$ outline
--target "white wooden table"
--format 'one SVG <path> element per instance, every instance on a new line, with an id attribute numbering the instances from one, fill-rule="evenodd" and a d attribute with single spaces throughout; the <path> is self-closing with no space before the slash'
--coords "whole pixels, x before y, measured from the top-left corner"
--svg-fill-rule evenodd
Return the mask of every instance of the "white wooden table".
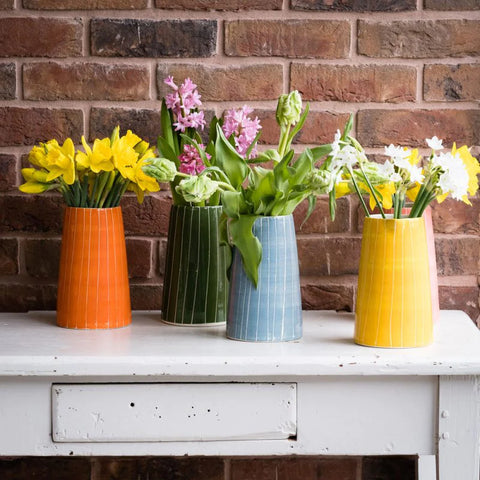
<path id="1" fill-rule="evenodd" d="M 330 312 L 304 312 L 304 336 L 301 341 L 281 344 L 254 344 L 226 340 L 224 327 L 192 329 L 161 324 L 158 312 L 135 312 L 132 326 L 117 330 L 78 331 L 56 328 L 54 313 L 0 314 L 0 456 L 42 455 L 323 455 L 419 455 L 419 478 L 423 480 L 479 480 L 479 419 L 480 333 L 464 312 L 443 311 L 435 330 L 435 343 L 427 348 L 394 350 L 361 347 L 353 344 L 353 315 Z"/>

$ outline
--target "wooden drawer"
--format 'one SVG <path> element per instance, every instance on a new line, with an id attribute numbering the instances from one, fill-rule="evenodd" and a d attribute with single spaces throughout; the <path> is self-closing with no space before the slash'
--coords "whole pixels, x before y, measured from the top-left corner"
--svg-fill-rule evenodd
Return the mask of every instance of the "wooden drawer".
<path id="1" fill-rule="evenodd" d="M 52 386 L 52 399 L 53 441 L 58 442 L 143 442 L 286 439 L 296 435 L 297 422 L 296 411 L 296 383 L 212 383 L 206 384 L 184 383 L 166 384 L 66 384 Z"/>

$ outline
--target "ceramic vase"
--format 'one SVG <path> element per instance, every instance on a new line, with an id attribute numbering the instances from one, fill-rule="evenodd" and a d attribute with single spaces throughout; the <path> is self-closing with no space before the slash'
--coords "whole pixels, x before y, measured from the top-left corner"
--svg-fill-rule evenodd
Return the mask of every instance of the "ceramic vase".
<path id="1" fill-rule="evenodd" d="M 120 207 L 108 208 L 84 208 L 66 207 L 64 219 L 59 273 L 57 303 L 57 324 L 62 327 L 77 329 L 102 329 L 123 327 L 131 323 L 131 311 L 126 251 L 122 212 Z"/>
<path id="2" fill-rule="evenodd" d="M 227 324 L 227 337 L 231 339 L 254 342 L 279 342 L 299 339 L 302 335 L 302 316 L 298 258 L 294 223 L 292 215 L 273 217 L 258 217 L 253 226 L 253 232 L 262 244 L 262 258 L 259 268 L 257 289 L 246 275 L 240 253 L 234 249 L 230 285 L 229 306 Z"/>
<path id="3" fill-rule="evenodd" d="M 432 299 L 431 292 L 430 269 L 425 222 L 424 218 L 384 219 L 377 215 L 365 219 L 362 241 L 355 320 L 355 342 L 366 346 L 392 348 L 401 348 L 420 347 L 430 344 L 433 340 Z"/>
<path id="4" fill-rule="evenodd" d="M 229 265 L 230 250 L 228 245 L 222 241 L 219 226 L 219 222 L 222 211 L 222 206 L 193 207 L 175 205 L 171 207 L 163 292 L 162 320 L 167 323 L 184 326 L 213 326 L 225 323 L 227 310 L 228 290 L 227 269 Z"/>

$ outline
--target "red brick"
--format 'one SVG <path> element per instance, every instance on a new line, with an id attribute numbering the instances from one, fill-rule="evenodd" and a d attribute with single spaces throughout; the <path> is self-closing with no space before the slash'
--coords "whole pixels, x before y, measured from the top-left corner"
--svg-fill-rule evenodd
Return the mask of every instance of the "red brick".
<path id="1" fill-rule="evenodd" d="M 435 135 L 444 140 L 444 145 L 450 145 L 455 142 L 459 145 L 478 145 L 480 141 L 480 111 L 476 110 L 441 110 L 363 110 L 358 113 L 357 137 L 364 147 L 380 147 L 392 143 L 406 146 L 426 148 L 425 139 Z"/>
<path id="2" fill-rule="evenodd" d="M 360 20 L 358 34 L 358 53 L 369 57 L 432 58 L 476 56 L 480 55 L 480 36 L 478 32 L 480 28 L 480 21 L 472 20 L 430 20 L 378 22 Z"/>
<path id="3" fill-rule="evenodd" d="M 238 21 L 225 21 L 225 53 L 229 56 L 278 56 L 294 58 L 344 58 L 348 57 L 350 45 L 350 26 L 347 21 L 325 20 L 238 20 Z M 335 41 L 331 41 L 334 36 Z"/>
<path id="4" fill-rule="evenodd" d="M 470 199 L 473 206 L 469 206 L 461 202 L 449 198 L 440 204 L 435 201 L 431 203 L 433 223 L 435 232 L 439 233 L 458 234 L 473 234 L 480 235 L 480 197 L 477 196 Z"/>
<path id="5" fill-rule="evenodd" d="M 0 64 L 0 100 L 11 100 L 16 98 L 16 69 L 15 64 L 11 63 L 5 64 Z"/>
<path id="6" fill-rule="evenodd" d="M 389 65 L 364 65 L 352 66 L 297 64 L 293 64 L 291 68 L 291 89 L 299 90 L 305 100 L 352 102 L 387 102 L 394 103 L 415 101 L 416 91 L 416 69 L 412 67 Z"/>
<path id="7" fill-rule="evenodd" d="M 459 277 L 439 277 L 439 292 L 440 308 L 447 310 L 461 310 L 468 314 L 471 319 L 480 327 L 480 285 L 479 287 L 480 277 L 476 281 L 476 277 L 469 277 L 463 275 Z M 472 281 L 468 280 L 472 278 Z"/>
<path id="8" fill-rule="evenodd" d="M 158 243 L 157 250 L 158 254 L 157 256 L 156 271 L 159 275 L 163 277 L 165 272 L 165 265 L 167 248 L 168 242 L 167 238 L 162 238 Z"/>
<path id="9" fill-rule="evenodd" d="M 424 8 L 434 10 L 454 10 L 458 11 L 463 10 L 480 10 L 480 0 L 456 0 L 453 2 L 450 0 L 424 0 Z"/>
<path id="10" fill-rule="evenodd" d="M 63 0 L 60 2 L 57 0 L 23 0 L 23 7 L 25 8 L 37 10 L 93 10 L 98 9 L 105 10 L 109 9 L 114 10 L 123 10 L 142 9 L 147 8 L 148 4 L 147 0 Z"/>
<path id="11" fill-rule="evenodd" d="M 150 75 L 148 66 L 128 65 L 116 65 L 93 63 L 82 63 L 64 64 L 52 62 L 24 65 L 23 72 L 24 98 L 28 100 L 110 100 L 114 101 L 145 100 L 149 98 Z"/>
<path id="12" fill-rule="evenodd" d="M 129 129 L 151 144 L 156 145 L 157 139 L 160 132 L 160 110 L 107 108 L 99 108 L 93 107 L 90 112 L 90 127 L 89 138 L 91 142 L 96 138 L 103 138 L 109 136 L 114 128 L 119 124 L 121 132 L 125 132 Z"/>
<path id="13" fill-rule="evenodd" d="M 14 275 L 18 274 L 19 270 L 18 265 L 18 243 L 17 239 L 13 238 L 0 238 L 0 275 Z"/>
<path id="14" fill-rule="evenodd" d="M 146 196 L 142 205 L 139 205 L 134 195 L 125 195 L 121 202 L 124 221 L 125 230 L 128 235 L 166 236 L 168 231 L 168 227 L 169 215 L 172 202 L 169 192 L 165 192 L 159 195 L 154 195 Z"/>
<path id="15" fill-rule="evenodd" d="M 146 279 L 152 277 L 152 240 L 147 239 L 127 238 L 126 243 L 128 266 L 129 278 L 141 278 Z"/>
<path id="16" fill-rule="evenodd" d="M 47 239 L 26 239 L 22 242 L 24 255 L 25 265 L 26 270 L 29 275 L 34 278 L 57 280 L 59 267 L 61 244 L 61 239 L 57 238 L 49 238 Z"/>
<path id="17" fill-rule="evenodd" d="M 137 478 L 153 480 L 178 479 L 185 480 L 223 480 L 224 468 L 223 459 L 218 457 L 207 458 L 195 457 L 184 458 L 166 457 L 122 457 L 120 458 L 96 457 L 93 463 L 94 480 L 117 480 L 131 478 Z"/>
<path id="18" fill-rule="evenodd" d="M 15 155 L 4 154 L 0 154 L 0 192 L 6 192 L 11 190 L 16 189 L 17 183 L 17 161 Z"/>
<path id="19" fill-rule="evenodd" d="M 43 194 L 40 198 L 38 195 L 30 195 L 12 194 L 12 195 L 0 195 L 0 233 L 11 232 L 47 232 L 53 234 L 61 234 L 63 214 L 62 211 L 64 203 L 60 195 Z"/>
<path id="20" fill-rule="evenodd" d="M 339 275 L 351 274 L 357 274 L 359 265 L 361 242 L 361 237 L 331 236 L 311 236 L 298 236 L 297 239 L 300 273 L 303 276 Z"/>
<path id="21" fill-rule="evenodd" d="M 451 235 L 437 234 L 435 237 L 435 243 L 438 274 L 443 276 L 456 275 L 478 275 L 480 271 L 480 237 L 477 235 Z"/>
<path id="22" fill-rule="evenodd" d="M 276 465 L 279 460 L 271 459 L 240 459 L 231 461 L 231 480 L 277 480 L 276 471 Z"/>
<path id="23" fill-rule="evenodd" d="M 315 208 L 308 220 L 300 227 L 305 218 L 308 207 L 308 201 L 302 202 L 297 208 L 294 213 L 294 217 L 297 233 L 301 234 L 334 233 L 349 232 L 351 228 L 350 198 L 346 197 L 337 200 L 337 205 L 335 221 L 332 222 L 330 215 L 328 197 L 324 195 L 319 197 L 318 196 Z"/>
<path id="24" fill-rule="evenodd" d="M 295 136 L 293 144 L 305 144 L 316 145 L 330 143 L 333 141 L 336 130 L 338 129 L 342 130 L 349 117 L 349 113 L 338 113 L 326 111 L 316 111 L 310 110 L 305 123 L 300 133 Z M 251 116 L 258 116 L 262 127 L 262 134 L 259 140 L 259 144 L 265 144 L 278 146 L 280 130 L 275 117 L 275 111 L 269 110 L 255 109 Z"/>
<path id="25" fill-rule="evenodd" d="M 437 101 L 480 100 L 480 84 L 478 80 L 480 76 L 480 65 L 476 64 L 463 64 L 459 65 L 426 65 L 424 71 L 424 99 L 430 101 Z"/>
<path id="26" fill-rule="evenodd" d="M 193 64 L 159 64 L 157 71 L 157 86 L 160 99 L 172 90 L 164 84 L 164 79 L 171 74 L 176 82 L 182 83 L 185 78 L 190 77 L 197 85 L 203 101 L 238 101 L 275 100 L 282 93 L 283 77 L 283 66 L 279 64 L 243 65 L 229 66 Z"/>
<path id="27" fill-rule="evenodd" d="M 73 57 L 82 55 L 82 22 L 77 19 L 45 18 L 27 18 L 18 17 L 14 18 L 0 18 L 0 43 L 2 47 L 0 56 L 5 57 Z"/>
<path id="28" fill-rule="evenodd" d="M 47 141 L 54 138 L 62 143 L 66 137 L 71 137 L 75 143 L 79 143 L 83 129 L 83 114 L 81 110 L 65 109 L 31 108 L 7 107 L 0 107 L 0 146 L 29 145 L 33 146 L 36 142 Z"/>
<path id="29" fill-rule="evenodd" d="M 282 0 L 156 0 L 155 4 L 157 8 L 181 10 L 221 10 L 228 11 L 251 10 L 282 10 Z"/>
<path id="30" fill-rule="evenodd" d="M 398 457 L 394 456 L 384 457 L 372 457 L 364 457 L 362 468 L 362 480 L 414 480 L 417 478 L 416 471 L 416 457 Z"/>
<path id="31" fill-rule="evenodd" d="M 387 1 L 383 0 L 292 0 L 291 3 L 292 9 L 299 10 L 341 11 L 368 12 L 393 12 L 411 10 L 416 10 L 416 0 L 391 0 Z"/>
<path id="32" fill-rule="evenodd" d="M 160 310 L 162 305 L 162 294 L 163 290 L 162 285 L 158 283 L 138 284 L 131 281 L 130 286 L 131 306 L 132 310 Z M 119 477 L 120 480 L 126 477 Z M 160 323 L 160 314 L 158 317 Z"/>
<path id="33" fill-rule="evenodd" d="M 75 480 L 90 480 L 90 460 L 88 457 L 82 458 L 41 457 L 26 457 L 24 458 L 6 458 L 0 459 L 0 479 L 7 480 L 33 479 L 38 480 L 60 480 L 68 478 Z"/>
<path id="34" fill-rule="evenodd" d="M 217 22 L 213 20 L 167 20 L 161 21 L 133 19 L 92 19 L 91 24 L 91 55 L 106 57 L 206 57 L 214 55 L 216 50 Z"/>
<path id="35" fill-rule="evenodd" d="M 312 144 L 316 145 L 330 143 L 334 140 L 334 136 L 338 128 L 342 131 L 351 114 L 347 113 L 321 112 L 313 111 L 310 110 L 304 126 L 297 136 L 294 139 L 294 143 Z"/>
<path id="36" fill-rule="evenodd" d="M 13 10 L 14 8 L 14 0 L 0 0 L 0 10 Z"/>
<path id="37" fill-rule="evenodd" d="M 357 280 L 357 276 L 348 275 L 346 276 L 324 277 L 301 277 L 302 308 L 306 310 L 324 310 L 347 311 L 352 312 L 354 309 Z"/>

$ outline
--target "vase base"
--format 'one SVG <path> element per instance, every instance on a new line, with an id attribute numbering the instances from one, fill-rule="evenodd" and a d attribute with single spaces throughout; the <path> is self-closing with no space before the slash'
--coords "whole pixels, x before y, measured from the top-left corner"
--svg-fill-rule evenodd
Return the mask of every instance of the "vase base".
<path id="1" fill-rule="evenodd" d="M 130 322 L 126 324 L 113 327 L 74 327 L 63 325 L 57 324 L 58 327 L 63 328 L 69 330 L 113 330 L 125 328 L 130 326 L 132 322 Z"/>
<path id="2" fill-rule="evenodd" d="M 170 322 L 166 320 L 162 319 L 161 318 L 161 322 L 168 325 L 182 327 L 198 327 L 202 328 L 207 327 L 212 327 L 225 326 L 226 322 L 219 322 L 197 323 L 190 324 L 184 323 L 180 323 Z"/>
<path id="3" fill-rule="evenodd" d="M 227 335 L 227 339 L 241 342 L 256 343 L 286 343 L 291 342 L 289 343 L 301 341 L 302 337 L 294 338 L 295 339 L 275 340 L 259 340 L 249 339 L 237 338 L 230 336 Z"/>
<path id="4" fill-rule="evenodd" d="M 410 349 L 427 347 L 433 344 L 433 341 L 428 342 L 428 343 L 416 345 L 397 346 L 383 345 L 371 345 L 366 343 L 362 343 L 358 341 L 355 339 L 354 341 L 357 345 L 365 347 L 373 348 L 390 349 Z"/>

